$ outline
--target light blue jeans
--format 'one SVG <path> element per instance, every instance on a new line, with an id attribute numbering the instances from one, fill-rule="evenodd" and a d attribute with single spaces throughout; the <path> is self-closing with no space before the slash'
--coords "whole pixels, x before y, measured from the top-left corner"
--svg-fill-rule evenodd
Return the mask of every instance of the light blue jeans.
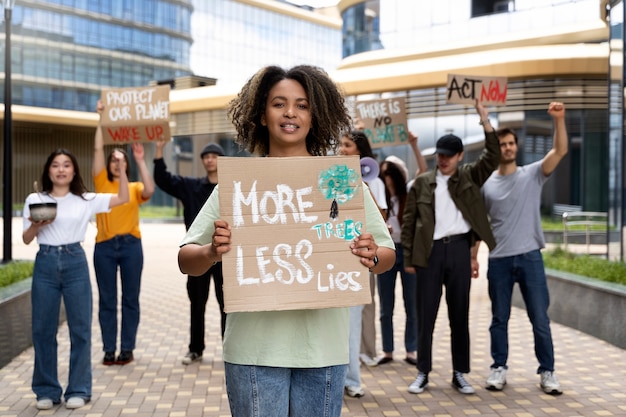
<path id="1" fill-rule="evenodd" d="M 359 357 L 361 341 L 362 325 L 362 313 L 364 306 L 361 305 L 349 307 L 350 320 L 349 323 L 349 363 L 345 383 L 345 387 L 361 387 L 360 368 L 360 362 Z"/>
<path id="2" fill-rule="evenodd" d="M 538 249 L 523 254 L 500 258 L 489 259 L 487 273 L 489 294 L 492 304 L 492 321 L 490 326 L 491 342 L 492 367 L 506 366 L 508 357 L 508 323 L 510 318 L 512 293 L 515 282 L 519 283 L 519 287 L 526 306 L 528 316 L 532 325 L 535 347 L 535 354 L 539 362 L 538 373 L 545 371 L 554 371 L 554 352 L 548 310 L 550 301 L 542 254 Z"/>
<path id="3" fill-rule="evenodd" d="M 118 235 L 108 240 L 96 244 L 94 250 L 94 267 L 99 293 L 99 309 L 98 314 L 103 343 L 103 352 L 115 352 L 117 343 L 117 303 L 118 299 L 117 282 L 117 274 L 119 265 L 121 288 L 121 316 L 120 347 L 121 351 L 131 351 L 135 349 L 137 332 L 140 319 L 140 307 L 139 300 L 143 262 L 143 254 L 141 240 L 129 234 L 124 235 Z"/>
<path id="4" fill-rule="evenodd" d="M 32 331 L 34 351 L 34 367 L 32 387 L 37 399 L 48 398 L 59 404 L 62 393 L 62 387 L 58 380 L 57 365 L 57 336 L 61 301 L 63 298 L 71 344 L 69 363 L 69 382 L 64 394 L 65 400 L 72 397 L 80 397 L 88 401 L 92 397 L 91 340 L 92 295 L 87 259 L 82 247 L 78 242 L 68 245 L 58 246 L 40 245 L 35 261 L 32 283 Z"/>
<path id="5" fill-rule="evenodd" d="M 344 383 L 347 365 L 341 365 L 318 368 L 285 368 L 243 365 L 238 365 L 225 362 L 225 369 L 226 386 L 232 417 L 340 417 L 342 408 Z"/>

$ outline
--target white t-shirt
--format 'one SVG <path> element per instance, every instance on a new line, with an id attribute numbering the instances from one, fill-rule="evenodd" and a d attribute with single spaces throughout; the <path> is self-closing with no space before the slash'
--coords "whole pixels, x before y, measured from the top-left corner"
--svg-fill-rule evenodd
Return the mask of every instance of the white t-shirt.
<path id="1" fill-rule="evenodd" d="M 365 184 L 369 185 L 368 186 L 373 196 L 376 203 L 380 209 L 384 210 L 388 208 L 386 200 L 385 185 L 381 178 L 377 177 Z"/>
<path id="2" fill-rule="evenodd" d="M 106 194 L 89 192 L 83 194 L 83 198 L 70 193 L 62 197 L 52 197 L 46 194 L 39 194 L 32 193 L 28 195 L 25 201 L 23 213 L 23 230 L 28 229 L 32 223 L 28 219 L 30 216 L 29 204 L 45 202 L 57 202 L 57 214 L 55 220 L 51 223 L 40 228 L 37 237 L 38 244 L 44 244 L 56 246 L 80 242 L 84 241 L 89 221 L 96 213 L 106 212 L 110 211 L 109 205 L 112 194 Z"/>
<path id="3" fill-rule="evenodd" d="M 449 236 L 467 233 L 471 230 L 470 224 L 463 216 L 461 212 L 456 206 L 450 195 L 448 187 L 448 181 L 450 177 L 442 174 L 438 169 L 436 175 L 435 204 L 435 224 L 433 240 L 437 240 Z"/>

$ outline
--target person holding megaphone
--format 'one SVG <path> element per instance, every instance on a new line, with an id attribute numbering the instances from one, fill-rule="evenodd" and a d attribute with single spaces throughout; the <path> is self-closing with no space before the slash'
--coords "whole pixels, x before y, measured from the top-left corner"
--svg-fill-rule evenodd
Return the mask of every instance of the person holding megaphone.
<path id="1" fill-rule="evenodd" d="M 370 273 L 371 303 L 364 306 L 350 307 L 350 362 L 345 384 L 345 393 L 351 397 L 362 397 L 365 393 L 360 384 L 360 367 L 359 358 L 368 366 L 377 366 L 376 353 L 375 308 L 375 274 Z M 379 168 L 368 139 L 364 132 L 359 130 L 352 130 L 349 134 L 342 136 L 339 151 L 340 155 L 360 155 L 362 179 L 367 185 L 385 220 L 386 220 L 387 205 L 384 182 L 379 177 Z"/>

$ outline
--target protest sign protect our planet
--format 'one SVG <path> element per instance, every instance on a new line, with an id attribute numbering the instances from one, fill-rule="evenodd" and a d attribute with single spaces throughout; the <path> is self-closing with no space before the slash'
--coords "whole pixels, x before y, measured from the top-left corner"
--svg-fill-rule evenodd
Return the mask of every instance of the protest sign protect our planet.
<path id="1" fill-rule="evenodd" d="M 171 137 L 169 122 L 170 117 L 169 106 L 169 95 L 170 89 L 169 85 L 159 85 L 146 87 L 113 89 L 103 90 L 101 94 L 101 100 L 105 107 L 100 120 L 103 133 L 104 144 L 125 144 L 135 142 L 151 142 L 161 137 L 167 140 Z"/>

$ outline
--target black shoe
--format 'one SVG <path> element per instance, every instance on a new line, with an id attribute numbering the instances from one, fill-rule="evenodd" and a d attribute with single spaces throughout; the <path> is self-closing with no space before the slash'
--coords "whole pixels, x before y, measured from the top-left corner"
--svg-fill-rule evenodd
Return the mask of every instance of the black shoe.
<path id="1" fill-rule="evenodd" d="M 104 358 L 103 359 L 102 364 L 105 365 L 109 366 L 115 364 L 115 352 L 105 352 Z"/>
<path id="2" fill-rule="evenodd" d="M 129 363 L 133 361 L 134 360 L 133 353 L 132 351 L 121 351 L 115 363 L 119 365 L 124 365 Z"/>

